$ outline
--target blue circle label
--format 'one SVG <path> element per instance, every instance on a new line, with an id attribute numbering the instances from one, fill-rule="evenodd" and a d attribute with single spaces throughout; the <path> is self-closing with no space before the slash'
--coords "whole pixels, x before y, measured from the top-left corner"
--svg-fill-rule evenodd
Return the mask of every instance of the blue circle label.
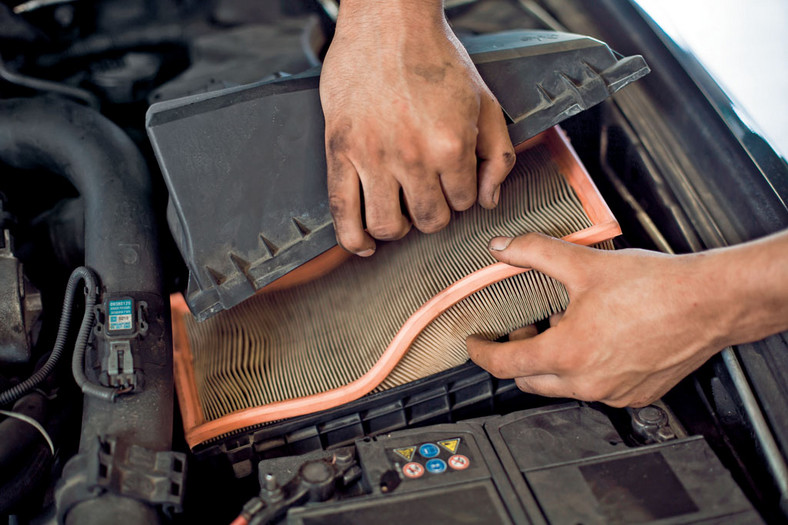
<path id="1" fill-rule="evenodd" d="M 447 467 L 446 462 L 440 459 L 432 459 L 426 462 L 425 468 L 428 472 L 434 474 L 440 474 L 446 471 Z"/>
<path id="2" fill-rule="evenodd" d="M 427 443 L 419 446 L 419 452 L 422 457 L 427 458 L 433 458 L 437 456 L 441 452 L 437 445 L 431 443 Z"/>

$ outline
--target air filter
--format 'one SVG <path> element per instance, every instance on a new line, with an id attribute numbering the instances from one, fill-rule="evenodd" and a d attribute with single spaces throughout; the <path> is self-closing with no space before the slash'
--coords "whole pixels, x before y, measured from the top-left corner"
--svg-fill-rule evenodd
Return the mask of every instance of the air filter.
<path id="1" fill-rule="evenodd" d="M 390 388 L 458 365 L 466 361 L 465 338 L 475 332 L 495 339 L 525 324 L 533 323 L 567 307 L 568 297 L 561 284 L 541 274 L 494 262 L 486 247 L 491 236 L 511 236 L 537 231 L 587 245 L 598 245 L 621 233 L 618 225 L 561 132 L 556 127 L 518 147 L 517 164 L 502 188 L 500 205 L 493 211 L 477 207 L 455 215 L 446 230 L 428 236 L 414 231 L 400 241 L 381 244 L 372 258 L 350 258 L 318 279 L 288 287 L 266 288 L 246 301 L 203 322 L 196 323 L 181 295 L 173 298 L 176 380 L 187 440 L 191 446 L 245 428 L 338 406 L 374 391 Z"/>

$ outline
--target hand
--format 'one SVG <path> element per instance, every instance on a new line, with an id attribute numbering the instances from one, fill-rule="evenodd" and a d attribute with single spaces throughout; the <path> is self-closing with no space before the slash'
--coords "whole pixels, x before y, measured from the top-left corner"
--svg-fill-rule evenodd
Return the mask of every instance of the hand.
<path id="1" fill-rule="evenodd" d="M 441 0 L 392 0 L 385 2 L 342 0 L 335 36 L 325 59 L 320 81 L 320 95 L 326 123 L 326 146 L 329 200 L 339 244 L 349 251 L 366 257 L 374 252 L 375 240 L 396 240 L 404 236 L 412 225 L 427 234 L 444 228 L 450 219 L 450 210 L 464 211 L 477 201 L 487 209 L 497 206 L 500 185 L 516 161 L 500 107 L 444 19 Z"/>
<path id="2" fill-rule="evenodd" d="M 472 360 L 499 378 L 514 378 L 520 390 L 552 397 L 569 397 L 587 401 L 601 401 L 612 406 L 644 406 L 656 400 L 720 349 L 731 344 L 751 341 L 788 328 L 788 273 L 783 262 L 788 254 L 788 234 L 754 243 L 701 254 L 673 256 L 639 250 L 603 251 L 575 245 L 537 234 L 531 234 L 513 239 L 495 237 L 490 244 L 491 253 L 499 260 L 520 267 L 531 267 L 562 281 L 568 292 L 571 304 L 553 326 L 537 336 L 532 328 L 515 332 L 508 343 L 494 343 L 472 335 L 466 342 Z"/>

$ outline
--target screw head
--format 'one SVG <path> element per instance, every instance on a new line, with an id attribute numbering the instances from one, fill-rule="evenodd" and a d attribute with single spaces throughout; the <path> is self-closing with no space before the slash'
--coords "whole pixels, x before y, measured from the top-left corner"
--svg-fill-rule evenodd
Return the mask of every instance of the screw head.
<path id="1" fill-rule="evenodd" d="M 638 418 L 645 424 L 656 425 L 667 421 L 667 417 L 663 410 L 655 406 L 651 405 L 639 409 L 637 413 Z"/>

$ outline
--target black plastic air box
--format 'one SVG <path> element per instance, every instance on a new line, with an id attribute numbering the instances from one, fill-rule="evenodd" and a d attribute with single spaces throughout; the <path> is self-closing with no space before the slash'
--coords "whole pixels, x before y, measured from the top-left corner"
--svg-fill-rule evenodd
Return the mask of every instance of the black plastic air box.
<path id="1" fill-rule="evenodd" d="M 202 320 L 243 301 L 259 289 L 337 244 L 327 199 L 323 117 L 318 94 L 319 69 L 291 77 L 153 104 L 147 114 L 147 129 L 170 194 L 168 222 L 190 273 L 186 301 L 196 318 Z M 472 37 L 464 42 L 482 76 L 500 102 L 507 117 L 512 141 L 517 144 L 589 107 L 650 71 L 640 55 L 619 59 L 603 42 L 587 37 L 563 33 L 530 30 Z"/>

